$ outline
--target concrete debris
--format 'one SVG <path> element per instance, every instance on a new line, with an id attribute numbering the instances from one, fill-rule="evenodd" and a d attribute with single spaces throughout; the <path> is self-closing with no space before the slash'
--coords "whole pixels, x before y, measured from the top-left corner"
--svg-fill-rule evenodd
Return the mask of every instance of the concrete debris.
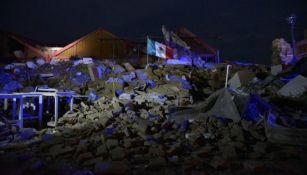
<path id="1" fill-rule="evenodd" d="M 275 76 L 280 73 L 282 72 L 282 65 L 280 64 L 281 65 L 277 65 L 271 66 L 271 74 Z"/>
<path id="2" fill-rule="evenodd" d="M 31 61 L 27 61 L 26 64 L 28 68 L 32 69 L 36 69 L 37 67 L 37 65 L 33 62 Z"/>
<path id="3" fill-rule="evenodd" d="M 123 65 L 128 72 L 132 72 L 136 70 L 135 69 L 130 63 L 126 62 L 127 63 L 123 63 Z"/>
<path id="4" fill-rule="evenodd" d="M 25 128 L 21 130 L 20 133 L 20 139 L 23 140 L 29 140 L 33 138 L 37 135 L 37 131 L 33 128 Z"/>
<path id="5" fill-rule="evenodd" d="M 117 160 L 123 160 L 125 157 L 125 149 L 120 147 L 116 147 L 116 148 L 110 151 L 110 153 L 111 159 L 116 161 Z"/>
<path id="6" fill-rule="evenodd" d="M 153 169 L 157 169 L 165 167 L 167 164 L 166 165 L 166 161 L 165 159 L 161 157 L 156 157 L 158 158 L 153 158 L 149 160 L 149 163 L 148 168 Z"/>
<path id="7" fill-rule="evenodd" d="M 125 174 L 127 173 L 129 169 L 125 161 L 100 161 L 95 164 L 94 172 L 97 174 Z"/>
<path id="8" fill-rule="evenodd" d="M 288 83 L 281 88 L 277 93 L 283 96 L 290 96 L 295 98 L 300 96 L 304 94 L 303 93 L 307 91 L 307 78 L 303 76 L 299 75 L 293 79 Z"/>
<path id="9" fill-rule="evenodd" d="M 106 142 L 106 146 L 108 150 L 110 150 L 118 146 L 118 140 L 114 139 L 108 139 Z"/>
<path id="10" fill-rule="evenodd" d="M 40 66 L 44 65 L 46 62 L 44 59 L 45 58 L 40 58 L 36 59 L 36 64 Z"/>
<path id="11" fill-rule="evenodd" d="M 70 111 L 59 115 L 58 125 L 54 128 L 46 128 L 39 131 L 32 129 L 25 129 L 15 134 L 11 144 L 2 147 L 2 135 L 0 135 L 0 161 L 11 154 L 17 154 L 24 151 L 33 154 L 33 169 L 49 169 L 54 162 L 64 162 L 75 168 L 77 173 L 82 173 L 78 168 L 83 167 L 82 172 L 101 174 L 124 174 L 128 172 L 135 174 L 170 172 L 177 174 L 188 174 L 193 171 L 206 172 L 205 174 L 216 174 L 222 169 L 240 174 L 250 174 L 245 172 L 263 171 L 268 174 L 277 172 L 275 168 L 265 169 L 262 162 L 267 159 L 279 163 L 283 160 L 275 160 L 273 155 L 284 152 L 283 147 L 287 142 L 293 145 L 306 145 L 306 128 L 305 121 L 307 108 L 301 108 L 306 102 L 306 91 L 300 91 L 299 95 L 284 97 L 277 93 L 286 84 L 278 74 L 272 75 L 261 66 L 248 68 L 232 65 L 232 71 L 230 76 L 237 77 L 229 82 L 230 88 L 224 88 L 225 78 L 225 65 L 215 65 L 210 69 L 202 67 L 198 68 L 182 65 L 148 65 L 146 69 L 135 68 L 129 63 L 119 65 L 112 62 L 101 62 L 94 59 L 81 58 L 75 62 L 71 61 L 65 62 L 56 60 L 56 63 L 36 63 L 36 69 L 28 69 L 24 66 L 18 66 L 14 65 L 12 69 L 0 70 L 0 87 L 3 92 L 9 92 L 20 91 L 21 88 L 43 84 L 62 90 L 74 90 L 82 95 L 90 95 L 89 100 L 77 100 Z M 6 130 L 6 123 L 0 120 L 0 131 Z M 49 111 L 44 114 L 44 119 L 50 117 L 50 111 L 54 110 L 46 106 Z M 90 65 L 93 72 L 89 72 L 88 65 Z M 48 77 L 40 76 L 46 74 L 53 75 Z M 60 100 L 61 104 L 66 104 L 65 100 Z M 6 85 L 12 85 L 9 89 Z"/>
<path id="12" fill-rule="evenodd" d="M 253 75 L 253 72 L 249 71 L 240 71 L 238 72 L 230 79 L 228 83 L 230 88 L 231 88 L 235 89 L 240 87 L 242 86 L 246 86 L 252 79 L 255 75 Z"/>
<path id="13" fill-rule="evenodd" d="M 126 71 L 123 67 L 119 65 L 115 65 L 113 68 L 113 72 L 116 74 L 118 74 L 122 73 Z"/>

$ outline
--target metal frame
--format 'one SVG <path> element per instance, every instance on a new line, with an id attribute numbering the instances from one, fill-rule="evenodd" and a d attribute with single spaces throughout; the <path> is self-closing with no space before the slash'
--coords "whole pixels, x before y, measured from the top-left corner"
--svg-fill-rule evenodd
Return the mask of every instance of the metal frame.
<path id="1" fill-rule="evenodd" d="M 55 119 L 53 124 L 49 125 L 50 126 L 57 126 L 58 118 L 58 106 L 59 98 L 64 97 L 69 98 L 70 102 L 69 104 L 70 108 L 70 111 L 73 111 L 73 106 L 75 97 L 76 98 L 88 98 L 88 96 L 76 95 L 74 91 L 68 92 L 59 92 L 55 89 L 44 89 L 46 90 L 40 89 L 36 89 L 41 91 L 43 92 L 38 92 L 20 93 L 4 94 L 0 94 L 0 99 L 4 99 L 4 108 L 7 109 L 8 98 L 13 100 L 13 114 L 12 116 L 13 120 L 11 121 L 16 121 L 16 103 L 18 98 L 19 100 L 19 112 L 18 116 L 17 125 L 21 128 L 23 128 L 24 113 L 23 108 L 23 102 L 25 98 L 38 98 L 39 100 L 38 116 L 33 118 L 38 118 L 40 126 L 41 126 L 42 121 L 43 109 L 43 97 L 53 97 L 54 99 L 54 117 Z"/>

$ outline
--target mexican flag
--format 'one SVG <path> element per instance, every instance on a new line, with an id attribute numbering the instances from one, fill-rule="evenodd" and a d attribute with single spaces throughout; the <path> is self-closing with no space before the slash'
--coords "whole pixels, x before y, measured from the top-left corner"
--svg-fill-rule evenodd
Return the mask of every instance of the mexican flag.
<path id="1" fill-rule="evenodd" d="M 173 58 L 173 49 L 163 44 L 152 40 L 148 38 L 147 39 L 147 52 L 149 55 L 153 55 L 158 57 L 166 59 L 171 58 Z"/>

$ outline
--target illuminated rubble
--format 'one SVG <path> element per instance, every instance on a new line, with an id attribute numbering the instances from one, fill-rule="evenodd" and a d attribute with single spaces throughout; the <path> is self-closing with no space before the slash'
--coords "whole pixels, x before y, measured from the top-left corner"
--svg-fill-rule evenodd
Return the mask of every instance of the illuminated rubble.
<path id="1" fill-rule="evenodd" d="M 283 97 L 277 91 L 287 84 L 280 77 L 271 75 L 264 66 L 252 67 L 233 65 L 231 77 L 235 76 L 238 71 L 248 71 L 252 72 L 253 77 L 240 79 L 240 85 L 236 84 L 235 88 L 224 88 L 225 76 L 225 65 L 221 64 L 214 69 L 195 68 L 190 66 L 153 64 L 145 68 L 135 68 L 127 63 L 120 65 L 108 62 L 94 61 L 92 68 L 97 70 L 94 76 L 95 81 L 91 81 L 88 65 L 82 63 L 74 66 L 74 62 L 60 62 L 54 65 L 45 64 L 39 65 L 34 69 L 18 67 L 19 71 L 31 71 L 30 78 L 23 77 L 15 71 L 16 67 L 6 70 L 8 79 L 3 81 L 16 81 L 28 89 L 33 89 L 39 85 L 43 85 L 64 90 L 72 89 L 81 94 L 87 94 L 91 92 L 96 96 L 90 101 L 84 101 L 74 106 L 74 110 L 65 113 L 59 120 L 57 127 L 44 129 L 37 131 L 33 129 L 22 129 L 12 142 L 1 145 L 1 162 L 7 158 L 8 162 L 18 162 L 22 165 L 20 171 L 26 171 L 36 174 L 43 174 L 47 170 L 58 174 L 87 173 L 107 174 L 114 173 L 126 174 L 135 173 L 164 173 L 183 174 L 193 172 L 204 172 L 216 174 L 220 170 L 251 174 L 256 173 L 274 173 L 284 171 L 284 161 L 306 160 L 306 148 L 296 145 L 306 145 L 306 132 L 297 133 L 290 129 L 295 136 L 303 136 L 299 142 L 292 142 L 291 137 L 286 138 L 272 137 L 276 132 L 269 123 L 269 117 L 273 115 L 280 126 L 292 128 L 300 126 L 293 123 L 306 118 L 306 108 L 292 105 L 282 107 L 280 99 L 285 98 L 294 103 L 299 100 L 306 101 L 306 90 L 297 98 Z M 306 167 L 291 163 L 286 168 L 290 171 L 296 172 L 296 168 L 306 171 Z M 266 75 L 263 79 L 257 78 L 261 69 Z M 284 114 L 289 114 L 290 120 L 284 120 Z M 43 74 L 53 74 L 49 77 L 39 77 Z M 25 90 L 19 86 L 20 91 Z M 302 130 L 307 127 L 301 126 Z M 26 166 L 31 162 L 31 166 Z"/>

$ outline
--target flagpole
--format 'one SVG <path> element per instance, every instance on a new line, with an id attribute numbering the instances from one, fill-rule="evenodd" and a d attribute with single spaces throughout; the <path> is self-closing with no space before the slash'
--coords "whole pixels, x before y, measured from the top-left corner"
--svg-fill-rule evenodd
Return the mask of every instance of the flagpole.
<path id="1" fill-rule="evenodd" d="M 225 84 L 225 88 L 227 88 L 228 82 L 229 70 L 231 66 L 232 65 L 227 65 L 226 74 Z"/>
<path id="2" fill-rule="evenodd" d="M 146 58 L 147 59 L 146 70 L 148 66 L 148 49 L 146 49 L 147 50 L 146 53 L 147 53 Z M 147 34 L 147 39 L 146 39 L 147 45 L 148 45 L 148 39 L 149 38 Z M 147 47 L 148 47 L 148 46 Z"/>

